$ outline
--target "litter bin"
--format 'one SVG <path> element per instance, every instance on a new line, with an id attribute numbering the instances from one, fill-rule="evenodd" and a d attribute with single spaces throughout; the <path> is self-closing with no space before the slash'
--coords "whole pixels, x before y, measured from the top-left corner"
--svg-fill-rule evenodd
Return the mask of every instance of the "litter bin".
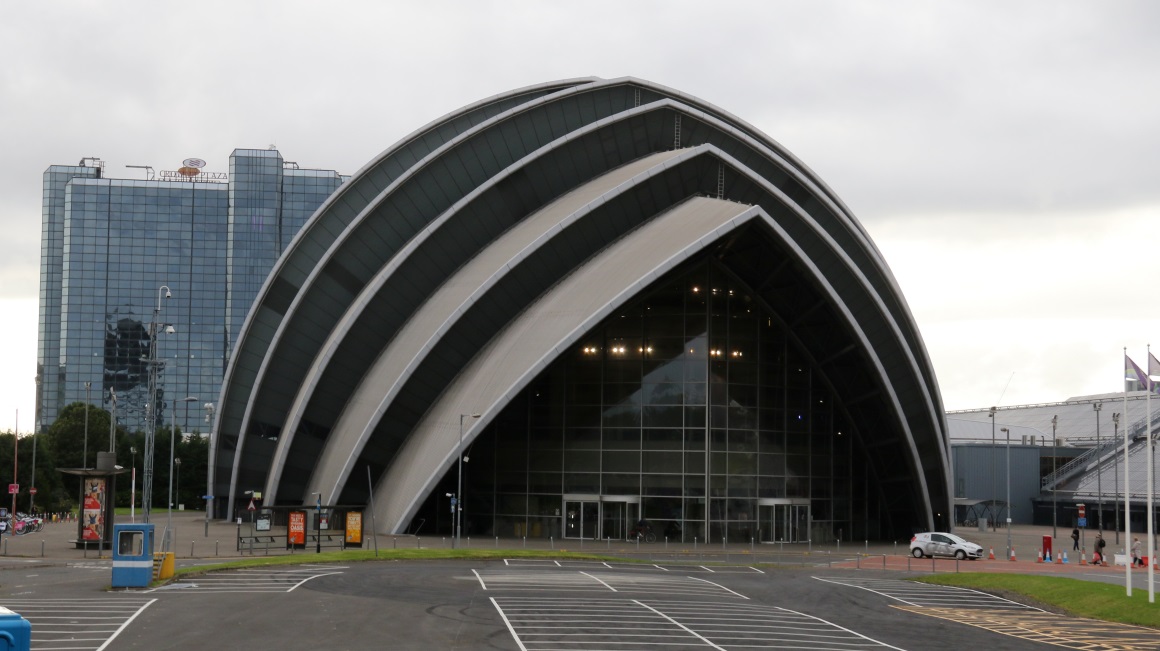
<path id="1" fill-rule="evenodd" d="M 978 532 L 987 532 L 988 526 L 988 519 L 985 517 L 979 517 L 978 520 Z"/>
<path id="2" fill-rule="evenodd" d="M 152 580 L 153 570 L 153 561 L 152 552 L 154 532 L 154 525 L 148 523 L 115 524 L 113 534 L 113 554 L 112 587 L 148 587 Z"/>
<path id="3" fill-rule="evenodd" d="M 1052 548 L 1053 540 L 1050 535 L 1042 535 L 1042 552 L 1044 560 L 1049 560 L 1052 555 Z"/>
<path id="4" fill-rule="evenodd" d="M 20 615 L 6 608 L 0 607 L 0 651 L 29 651 L 31 644 L 31 624 Z"/>

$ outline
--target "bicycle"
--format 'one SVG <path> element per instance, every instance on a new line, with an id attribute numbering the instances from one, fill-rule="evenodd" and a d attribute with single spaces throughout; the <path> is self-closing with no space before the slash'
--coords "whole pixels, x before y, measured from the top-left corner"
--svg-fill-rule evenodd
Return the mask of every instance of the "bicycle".
<path id="1" fill-rule="evenodd" d="M 647 525 L 643 527 L 635 527 L 629 532 L 628 541 L 640 541 L 642 540 L 647 543 L 652 543 L 656 541 L 656 536 L 652 529 L 651 525 Z"/>

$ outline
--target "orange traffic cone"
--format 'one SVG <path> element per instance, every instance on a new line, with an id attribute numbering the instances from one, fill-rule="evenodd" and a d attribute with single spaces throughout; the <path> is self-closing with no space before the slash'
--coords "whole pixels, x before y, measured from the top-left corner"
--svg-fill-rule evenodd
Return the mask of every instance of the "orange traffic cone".
<path id="1" fill-rule="evenodd" d="M 990 549 L 988 559 L 991 560 L 996 560 L 996 558 L 994 552 L 993 547 L 990 547 Z"/>
<path id="2" fill-rule="evenodd" d="M 1081 556 L 1080 565 L 1087 565 L 1085 549 L 1081 549 Z"/>
<path id="3" fill-rule="evenodd" d="M 1044 559 L 1042 551 L 1041 550 L 1037 552 L 1037 563 L 1043 563 Z"/>
<path id="4" fill-rule="evenodd" d="M 1010 551 L 1010 561 L 1016 561 L 1016 555 L 1015 548 L 1013 545 Z"/>
<path id="5" fill-rule="evenodd" d="M 1055 556 L 1055 561 L 1054 559 L 1055 564 L 1062 564 L 1062 555 L 1058 554 L 1056 555 Z M 1063 555 L 1067 554 L 1063 551 Z"/>

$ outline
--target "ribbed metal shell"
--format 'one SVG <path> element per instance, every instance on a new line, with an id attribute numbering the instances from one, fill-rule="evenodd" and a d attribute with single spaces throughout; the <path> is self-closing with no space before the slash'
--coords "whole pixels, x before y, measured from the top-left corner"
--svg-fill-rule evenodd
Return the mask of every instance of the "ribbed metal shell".
<path id="1" fill-rule="evenodd" d="M 461 414 L 487 407 L 470 426 L 468 441 L 568 345 L 679 262 L 708 249 L 784 320 L 798 344 L 812 358 L 854 423 L 893 521 L 931 527 L 951 513 L 946 428 L 934 374 L 910 312 L 884 261 L 859 223 L 811 171 L 755 128 L 696 98 L 639 79 L 579 79 L 521 89 L 471 105 L 421 129 L 379 156 L 344 185 L 303 228 L 270 275 L 240 335 L 219 399 L 211 490 L 234 504 L 244 490 L 265 489 L 266 503 L 305 503 L 313 491 L 347 503 L 368 497 L 363 467 L 372 468 L 380 529 L 398 532 L 454 459 Z M 768 247 L 769 268 L 747 263 L 752 247 Z"/>

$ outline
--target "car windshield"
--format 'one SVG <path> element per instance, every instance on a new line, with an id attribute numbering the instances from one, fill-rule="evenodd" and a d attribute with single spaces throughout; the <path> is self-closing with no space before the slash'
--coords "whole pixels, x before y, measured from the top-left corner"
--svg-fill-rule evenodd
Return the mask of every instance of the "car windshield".
<path id="1" fill-rule="evenodd" d="M 969 542 L 964 539 L 953 534 L 946 534 L 949 539 L 956 543 L 962 544 L 966 543 L 969 544 Z"/>

